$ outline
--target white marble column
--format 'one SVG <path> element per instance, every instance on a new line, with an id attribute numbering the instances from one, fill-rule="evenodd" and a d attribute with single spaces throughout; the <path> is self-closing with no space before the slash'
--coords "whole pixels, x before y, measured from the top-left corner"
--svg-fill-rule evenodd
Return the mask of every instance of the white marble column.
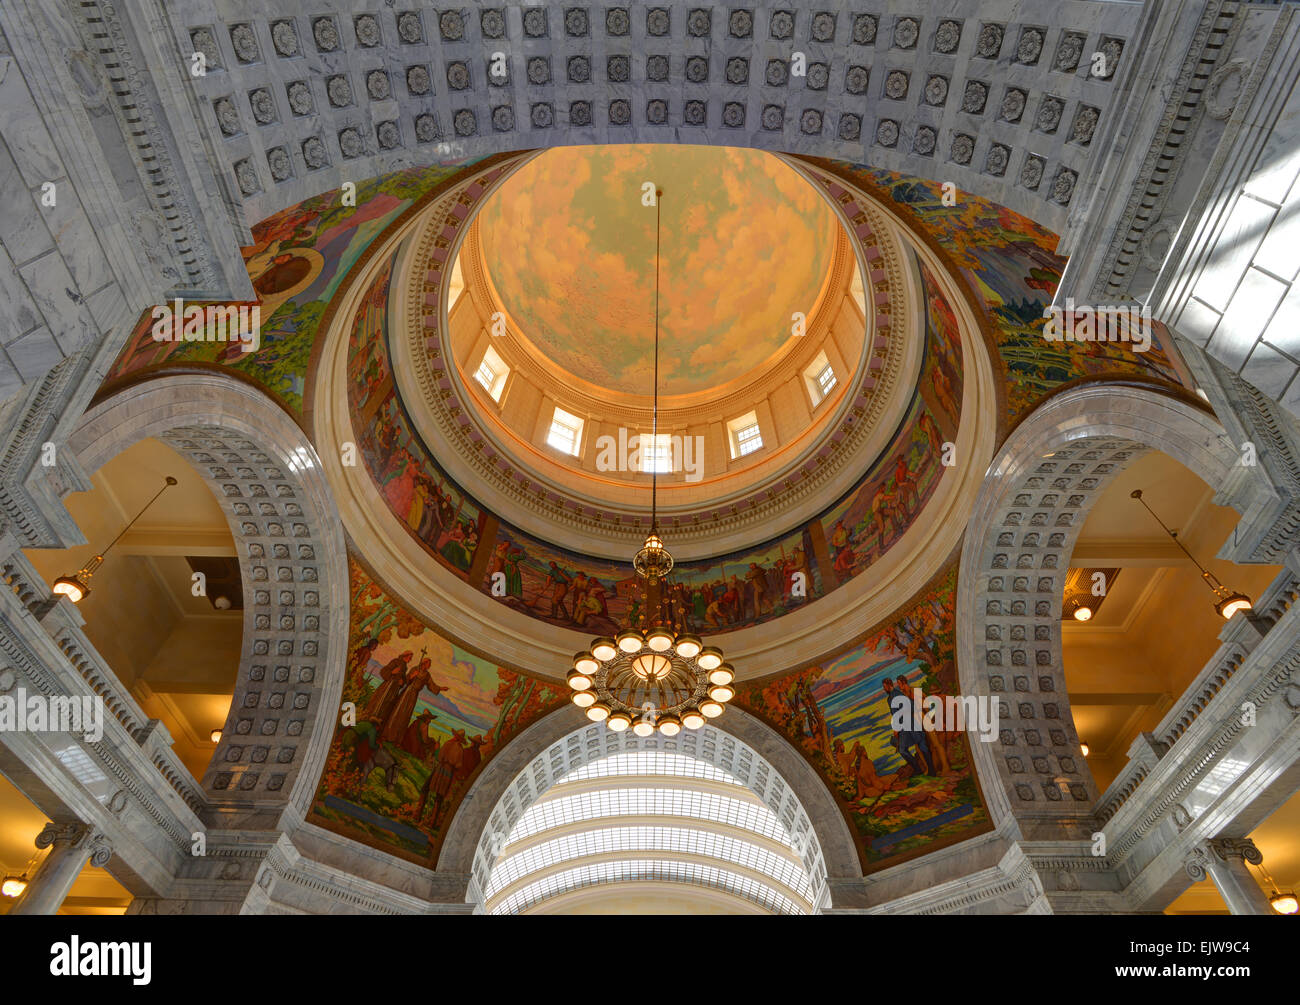
<path id="1" fill-rule="evenodd" d="M 1202 880 L 1209 875 L 1232 914 L 1275 915 L 1266 895 L 1247 868 L 1247 863 L 1262 864 L 1262 856 L 1250 838 L 1216 838 L 1206 842 L 1204 847 L 1197 849 L 1187 863 L 1187 872 L 1193 879 Z"/>
<path id="2" fill-rule="evenodd" d="M 108 862 L 112 854 L 111 846 L 105 837 L 88 826 L 80 823 L 48 823 L 36 839 L 37 848 L 51 847 L 51 851 L 38 868 L 23 896 L 9 913 L 16 915 L 54 915 L 66 898 L 70 889 L 88 861 L 100 868 Z"/>

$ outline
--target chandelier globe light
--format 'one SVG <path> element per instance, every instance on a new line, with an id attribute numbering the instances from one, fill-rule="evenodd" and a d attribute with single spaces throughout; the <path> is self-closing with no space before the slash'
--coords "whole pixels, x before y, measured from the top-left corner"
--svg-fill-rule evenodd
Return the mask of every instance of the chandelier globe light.
<path id="1" fill-rule="evenodd" d="M 699 729 L 710 719 L 719 716 L 734 695 L 735 672 L 718 647 L 708 645 L 688 628 L 683 590 L 676 589 L 667 581 L 675 563 L 663 540 L 657 524 L 657 464 L 652 467 L 652 500 L 650 530 L 632 562 L 642 600 L 634 623 L 613 637 L 594 637 L 588 649 L 576 654 L 566 678 L 573 702 L 593 721 L 602 721 L 616 733 L 630 728 L 636 736 L 676 736 L 684 729 Z M 661 189 L 656 191 L 655 341 L 652 443 L 657 443 L 659 348 L 659 249 Z"/>
<path id="2" fill-rule="evenodd" d="M 54 581 L 51 588 L 53 594 L 66 598 L 76 605 L 91 592 L 90 583 L 92 577 L 103 563 L 107 554 L 135 524 L 152 505 L 168 488 L 178 484 L 177 478 L 166 476 L 164 485 L 122 529 L 109 545 L 91 557 L 89 561 L 73 574 L 61 576 Z"/>

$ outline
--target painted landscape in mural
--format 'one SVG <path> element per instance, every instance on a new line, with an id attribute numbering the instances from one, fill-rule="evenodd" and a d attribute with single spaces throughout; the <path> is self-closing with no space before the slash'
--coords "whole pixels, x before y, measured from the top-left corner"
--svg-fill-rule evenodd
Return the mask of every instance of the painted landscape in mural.
<path id="1" fill-rule="evenodd" d="M 345 205 L 340 190 L 330 190 L 274 215 L 253 228 L 254 243 L 241 250 L 261 308 L 260 346 L 257 351 L 244 353 L 238 344 L 206 340 L 213 334 L 206 331 L 192 341 L 155 341 L 152 335 L 153 313 L 145 311 L 106 379 L 112 381 L 160 364 L 217 364 L 240 373 L 268 391 L 296 416 L 302 415 L 306 379 L 317 330 L 327 306 L 341 282 L 377 236 L 427 192 L 474 161 L 470 160 L 412 169 L 357 183 L 354 205 Z"/>
<path id="2" fill-rule="evenodd" d="M 461 649 L 404 609 L 353 560 L 350 567 L 351 592 L 349 660 L 342 701 L 355 704 L 355 723 L 337 727 L 309 819 L 330 829 L 432 865 L 456 809 L 483 765 L 517 733 L 566 701 L 566 694 L 555 684 L 506 669 Z"/>
<path id="3" fill-rule="evenodd" d="M 932 729 L 897 732 L 891 728 L 890 697 L 899 693 L 943 696 L 959 694 L 955 663 L 955 612 L 956 564 L 894 621 L 833 659 L 793 673 L 738 684 L 736 703 L 769 723 L 798 746 L 830 786 L 850 823 L 867 869 L 880 868 L 901 856 L 971 835 L 989 822 L 974 776 L 966 734 Z"/>
<path id="4" fill-rule="evenodd" d="M 1052 342 L 1044 338 L 1045 312 L 1060 282 L 1067 259 L 1055 253 L 1060 237 L 1007 208 L 964 192 L 954 206 L 945 206 L 937 183 L 866 167 L 826 162 L 913 211 L 923 228 L 939 242 L 984 306 L 1006 387 L 1007 418 L 1016 422 L 1054 389 L 1077 379 L 1134 374 L 1191 387 L 1166 330 L 1156 323 L 1148 352 L 1137 352 L 1126 342 Z"/>

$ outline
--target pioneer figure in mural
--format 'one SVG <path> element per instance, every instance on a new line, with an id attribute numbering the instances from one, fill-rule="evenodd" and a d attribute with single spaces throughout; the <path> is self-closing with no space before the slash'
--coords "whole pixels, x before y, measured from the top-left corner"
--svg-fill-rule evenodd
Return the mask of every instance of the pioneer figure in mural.
<path id="1" fill-rule="evenodd" d="M 549 571 L 544 575 L 550 587 L 549 598 L 545 592 L 539 593 L 535 604 L 545 598 L 549 599 L 550 605 L 549 616 L 553 618 L 562 617 L 568 620 L 569 614 L 564 602 L 573 579 L 572 575 L 559 567 L 555 561 L 549 561 Z"/>
<path id="2" fill-rule="evenodd" d="M 381 667 L 378 672 L 382 682 L 371 696 L 362 711 L 361 718 L 371 721 L 380 727 L 386 722 L 400 695 L 405 682 L 409 662 L 413 657 L 412 651 L 405 651 Z"/>
<path id="3" fill-rule="evenodd" d="M 911 768 L 914 775 L 925 774 L 932 775 L 936 774 L 927 736 L 920 723 L 909 721 L 916 718 L 911 708 L 902 710 L 905 717 L 904 722 L 913 728 L 899 730 L 891 730 L 893 734 L 892 744 Z M 897 713 L 903 705 L 910 705 L 914 699 L 914 691 L 903 675 L 899 675 L 893 682 L 887 676 L 881 681 L 891 713 Z"/>
<path id="4" fill-rule="evenodd" d="M 437 718 L 430 710 L 426 709 L 421 711 L 407 727 L 403 735 L 400 746 L 404 752 L 423 761 L 428 755 L 431 748 L 436 746 L 437 740 L 430 732 L 430 724 Z"/>
<path id="5" fill-rule="evenodd" d="M 452 734 L 439 748 L 436 762 L 421 792 L 416 816 L 422 825 L 439 826 L 439 822 L 459 770 L 464 762 L 466 751 L 464 744 L 466 732 L 462 729 L 455 729 Z M 431 794 L 433 798 L 433 804 L 426 821 L 426 808 Z"/>

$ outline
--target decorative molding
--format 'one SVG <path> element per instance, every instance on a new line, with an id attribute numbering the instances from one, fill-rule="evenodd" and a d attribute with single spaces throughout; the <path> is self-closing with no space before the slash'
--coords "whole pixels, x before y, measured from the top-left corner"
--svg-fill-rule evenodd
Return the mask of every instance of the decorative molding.
<path id="1" fill-rule="evenodd" d="M 843 395 L 836 414 L 798 460 L 730 498 L 715 498 L 696 508 L 679 508 L 665 515 L 664 527 L 671 532 L 682 557 L 714 540 L 724 523 L 731 534 L 770 537 L 773 529 L 809 518 L 808 506 L 827 496 L 829 485 L 842 492 L 866 469 L 893 432 L 883 427 L 883 419 L 906 410 L 916 383 L 924 334 L 920 312 L 908 306 L 917 301 L 918 281 L 898 224 L 866 195 L 800 161 L 790 162 L 833 203 L 865 263 L 864 285 L 870 298 L 883 292 L 890 298 L 887 306 L 868 303 L 871 317 L 850 392 Z M 530 470 L 521 478 L 507 450 L 473 418 L 478 410 L 454 360 L 448 334 L 446 303 L 453 261 L 472 212 L 452 212 L 481 203 L 516 165 L 494 168 L 487 179 L 471 179 L 434 203 L 409 246 L 415 269 L 425 271 L 423 282 L 408 281 L 402 306 L 406 333 L 393 358 L 402 396 L 424 405 L 415 422 L 430 450 L 458 477 L 489 489 L 485 503 L 498 512 L 508 512 L 529 531 L 558 540 L 560 535 L 600 542 L 611 558 L 621 555 L 647 518 L 640 508 L 603 504 L 597 513 L 590 502 L 576 498 L 564 485 Z M 959 299 L 949 296 L 959 318 L 966 319 Z M 437 292 L 437 306 L 426 304 L 430 292 Z M 884 354 L 878 371 L 867 365 Z M 885 276 L 872 283 L 873 272 L 884 270 Z M 712 402 L 710 406 L 725 411 L 726 403 Z M 471 198 L 466 189 L 482 189 Z M 810 328 L 824 320 L 813 316 Z"/>

